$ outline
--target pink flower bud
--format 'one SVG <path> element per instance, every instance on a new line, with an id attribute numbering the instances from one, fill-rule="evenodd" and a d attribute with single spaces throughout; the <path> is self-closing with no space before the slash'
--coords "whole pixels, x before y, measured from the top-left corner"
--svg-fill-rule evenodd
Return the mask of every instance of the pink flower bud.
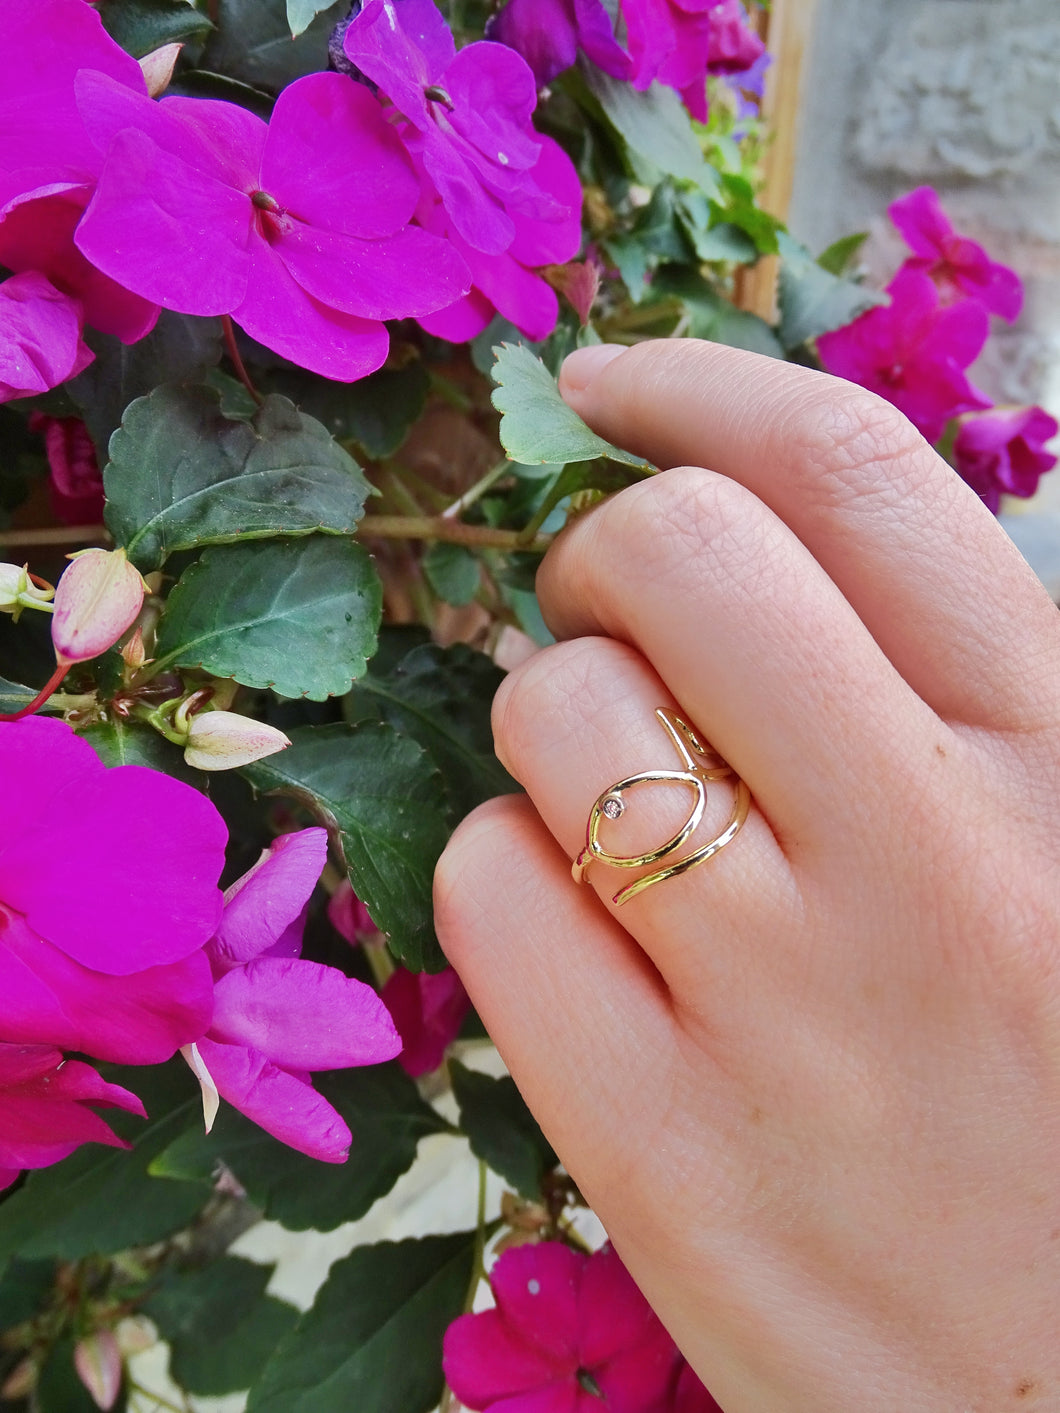
<path id="1" fill-rule="evenodd" d="M 113 1332 L 109 1330 L 98 1330 L 77 1342 L 74 1351 L 74 1364 L 79 1377 L 95 1403 L 102 1411 L 111 1409 L 119 1397 L 123 1375 L 123 1362 L 118 1343 Z"/>
<path id="2" fill-rule="evenodd" d="M 164 45 L 142 57 L 138 62 L 144 75 L 150 97 L 157 98 L 165 91 L 171 81 L 176 62 L 183 47 L 182 43 L 173 43 Z"/>
<path id="3" fill-rule="evenodd" d="M 62 575 L 56 589 L 51 629 L 54 648 L 59 662 L 74 663 L 92 659 L 117 642 L 135 620 L 141 609 L 145 588 L 142 576 L 128 561 L 124 549 L 113 550 L 89 549 L 69 557 L 72 562 Z"/>
<path id="4" fill-rule="evenodd" d="M 189 725 L 184 758 L 189 765 L 202 770 L 223 770 L 241 767 L 285 749 L 291 744 L 289 738 L 276 728 L 229 711 L 217 710 L 203 712 L 192 717 Z"/>

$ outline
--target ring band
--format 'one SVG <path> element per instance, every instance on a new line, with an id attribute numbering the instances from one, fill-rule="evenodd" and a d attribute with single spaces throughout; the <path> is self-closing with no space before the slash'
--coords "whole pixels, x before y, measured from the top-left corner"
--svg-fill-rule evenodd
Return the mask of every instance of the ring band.
<path id="1" fill-rule="evenodd" d="M 707 784 L 724 778 L 735 781 L 735 797 L 728 823 L 714 837 L 676 862 L 645 875 L 619 890 L 611 900 L 619 906 L 655 883 L 679 875 L 714 856 L 735 837 L 748 816 L 751 797 L 749 787 L 716 752 L 701 742 L 691 727 L 671 710 L 659 708 L 655 712 L 675 747 L 684 766 L 681 770 L 650 770 L 626 777 L 603 792 L 593 804 L 588 820 L 585 845 L 572 866 L 574 882 L 583 883 L 588 868 L 595 860 L 618 868 L 639 868 L 654 865 L 681 848 L 696 830 L 705 812 Z M 685 824 L 663 845 L 647 853 L 630 857 L 611 853 L 598 843 L 603 820 L 615 821 L 626 811 L 624 793 L 641 783 L 674 782 L 691 786 L 696 791 L 696 801 Z M 697 764 L 697 757 L 712 764 Z"/>

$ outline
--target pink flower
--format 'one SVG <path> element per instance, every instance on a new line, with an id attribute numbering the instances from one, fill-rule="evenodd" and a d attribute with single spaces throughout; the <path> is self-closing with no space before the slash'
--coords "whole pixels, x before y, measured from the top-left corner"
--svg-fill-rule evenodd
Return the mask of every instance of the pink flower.
<path id="1" fill-rule="evenodd" d="M 541 138 L 541 152 L 532 174 L 541 188 L 549 192 L 566 213 L 562 221 L 540 220 L 522 215 L 515 216 L 516 234 L 509 248 L 498 254 L 487 254 L 466 243 L 451 222 L 440 197 L 426 197 L 420 208 L 420 219 L 427 228 L 447 236 L 461 253 L 471 271 L 473 284 L 470 293 L 446 309 L 418 320 L 429 333 L 453 342 L 466 342 L 482 331 L 498 311 L 532 340 L 544 340 L 555 327 L 560 310 L 554 289 L 533 270 L 535 266 L 566 263 L 577 253 L 581 243 L 581 184 L 573 164 L 557 143 L 548 138 Z"/>
<path id="2" fill-rule="evenodd" d="M 128 560 L 124 548 L 113 549 L 91 548 L 69 555 L 71 563 L 59 578 L 54 597 L 51 636 L 58 662 L 70 664 L 92 660 L 115 644 L 132 625 L 141 610 L 146 590 L 143 577 Z"/>
<path id="3" fill-rule="evenodd" d="M 930 186 L 922 186 L 891 204 L 888 211 L 894 225 L 914 254 L 907 263 L 909 267 L 923 271 L 935 281 L 944 305 L 966 298 L 977 300 L 988 310 L 1011 322 L 1017 318 L 1022 307 L 1023 289 L 1019 276 L 1009 267 L 992 261 L 980 245 L 957 234 L 941 206 L 937 193 Z"/>
<path id="4" fill-rule="evenodd" d="M 956 469 L 996 515 L 1002 493 L 1026 498 L 1034 494 L 1041 476 L 1057 464 L 1057 456 L 1045 450 L 1045 444 L 1057 436 L 1060 429 L 1056 419 L 1040 407 L 997 408 L 962 419 L 953 447 Z"/>
<path id="5" fill-rule="evenodd" d="M 678 91 L 692 116 L 703 123 L 707 118 L 706 79 L 709 70 L 712 29 L 711 13 L 718 0 L 621 0 L 628 31 L 628 44 L 633 66 L 632 82 L 636 89 L 645 90 L 656 80 Z"/>
<path id="6" fill-rule="evenodd" d="M 12 276 L 0 284 L 0 402 L 40 393 L 55 387 L 81 371 L 93 360 L 94 355 L 81 338 L 82 315 L 80 304 L 54 287 L 43 275 L 34 271 Z"/>
<path id="7" fill-rule="evenodd" d="M 495 255 L 509 248 L 516 236 L 517 215 L 540 221 L 563 220 L 568 214 L 537 181 L 534 173 L 541 151 L 541 140 L 529 121 L 537 100 L 534 76 L 526 62 L 506 45 L 482 41 L 469 44 L 457 54 L 454 39 L 433 0 L 368 0 L 345 32 L 345 52 L 351 63 L 382 90 L 407 121 L 402 134 L 410 151 L 418 157 L 460 238 L 475 249 Z"/>
<path id="8" fill-rule="evenodd" d="M 456 1398 L 470 1409 L 519 1413 L 659 1413 L 670 1407 L 679 1357 L 675 1345 L 610 1246 L 589 1256 L 554 1241 L 508 1249 L 497 1261 L 489 1277 L 497 1308 L 459 1317 L 445 1332 L 443 1364 L 446 1379 Z"/>
<path id="9" fill-rule="evenodd" d="M 266 1131 L 299 1151 L 327 1162 L 343 1162 L 348 1155 L 351 1133 L 339 1114 L 313 1087 L 309 1072 L 375 1063 L 395 1057 L 401 1042 L 380 997 L 372 989 L 333 968 L 299 958 L 308 901 L 326 859 L 326 830 L 312 828 L 279 837 L 258 863 L 226 892 L 223 919 L 207 949 L 215 977 L 214 1017 L 206 1037 L 198 1041 L 192 1063 L 201 1080 Z"/>
<path id="10" fill-rule="evenodd" d="M 35 412 L 29 418 L 29 429 L 42 435 L 49 466 L 49 492 L 52 510 L 57 520 L 64 524 L 79 525 L 96 523 L 102 519 L 104 507 L 104 494 L 102 477 L 93 443 L 84 422 L 77 417 L 58 418 Z"/>
<path id="11" fill-rule="evenodd" d="M 546 84 L 574 63 L 580 49 L 596 65 L 615 78 L 629 77 L 630 58 L 615 39 L 612 21 L 603 0 L 510 0 L 503 10 L 488 21 L 485 33 L 487 38 L 507 45 L 519 52 L 529 64 L 539 85 Z"/>
<path id="12" fill-rule="evenodd" d="M 105 1082 L 91 1066 L 75 1060 L 64 1061 L 61 1053 L 49 1045 L 0 1044 L 0 1189 L 11 1184 L 23 1169 L 39 1169 L 57 1163 L 87 1141 L 129 1148 L 89 1106 L 116 1107 L 146 1117 L 141 1102 L 127 1090 Z"/>
<path id="13" fill-rule="evenodd" d="M 352 945 L 357 945 L 378 931 L 364 904 L 356 894 L 348 880 L 344 878 L 328 901 L 327 914 L 332 926 Z"/>
<path id="14" fill-rule="evenodd" d="M 386 319 L 426 314 L 453 301 L 469 288 L 466 267 L 449 244 L 409 224 L 418 198 L 418 184 L 410 160 L 372 93 L 338 73 L 312 74 L 282 91 L 269 124 L 233 103 L 175 97 L 154 102 L 99 74 L 81 73 L 75 85 L 82 118 L 105 156 L 97 188 L 75 235 L 77 246 L 93 265 L 146 299 L 188 314 L 230 314 L 250 336 L 303 367 L 342 381 L 352 381 L 380 367 L 388 352 Z"/>
<path id="15" fill-rule="evenodd" d="M 89 744 L 58 720 L 34 717 L 0 726 L 0 992 L 3 997 L 0 1038 L 8 1042 L 55 1045 L 123 1063 L 159 1063 L 205 1030 L 212 1010 L 210 970 L 202 949 L 216 927 L 222 898 L 216 885 L 223 863 L 227 832 L 216 808 L 194 789 L 165 775 L 135 765 L 106 769 Z"/>
<path id="16" fill-rule="evenodd" d="M 924 273 L 903 266 L 888 287 L 891 305 L 874 307 L 851 324 L 817 339 L 818 351 L 827 370 L 876 392 L 899 408 L 930 442 L 937 441 L 950 417 L 989 406 L 989 398 L 970 383 L 964 371 L 978 356 L 989 333 L 988 315 L 980 302 L 969 300 L 948 306 L 941 305 L 936 287 Z"/>
<path id="17" fill-rule="evenodd" d="M 415 973 L 399 966 L 387 981 L 380 995 L 401 1037 L 402 1051 L 398 1058 L 403 1069 L 413 1078 L 433 1071 L 442 1063 L 447 1048 L 456 1037 L 470 1009 L 470 1000 L 456 972 L 450 966 L 437 974 Z"/>
<path id="18" fill-rule="evenodd" d="M 710 28 L 707 72 L 711 74 L 730 75 L 742 74 L 755 67 L 766 53 L 764 42 L 748 25 L 747 14 L 742 0 L 716 0 L 709 12 Z"/>

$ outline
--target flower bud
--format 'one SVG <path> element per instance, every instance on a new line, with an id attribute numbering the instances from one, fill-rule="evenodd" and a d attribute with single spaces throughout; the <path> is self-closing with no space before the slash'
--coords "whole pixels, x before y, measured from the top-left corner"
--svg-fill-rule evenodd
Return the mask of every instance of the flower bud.
<path id="1" fill-rule="evenodd" d="M 28 566 L 18 566 L 0 562 L 0 611 L 11 613 L 16 622 L 23 608 L 28 607 L 38 607 L 51 602 L 55 591 L 49 587 L 43 588 L 37 586 L 31 579 L 28 572 Z"/>
<path id="2" fill-rule="evenodd" d="M 118 641 L 140 613 L 145 587 L 141 574 L 128 562 L 124 549 L 113 550 L 89 549 L 68 557 L 72 561 L 59 580 L 56 590 L 51 631 L 57 659 L 70 663 L 86 661 L 97 656 Z"/>
<path id="3" fill-rule="evenodd" d="M 183 47 L 183 43 L 171 43 L 162 46 L 143 56 L 139 61 L 150 97 L 157 98 L 165 91 L 171 81 L 177 60 Z"/>
<path id="4" fill-rule="evenodd" d="M 114 1406 L 120 1393 L 123 1375 L 123 1365 L 122 1356 L 114 1333 L 109 1330 L 98 1330 L 77 1341 L 74 1351 L 74 1364 L 80 1380 L 98 1407 L 103 1410 L 109 1410 Z"/>
<path id="5" fill-rule="evenodd" d="M 204 711 L 192 717 L 189 725 L 184 757 L 187 764 L 202 770 L 223 770 L 241 767 L 285 749 L 291 744 L 289 738 L 276 728 L 226 710 Z"/>

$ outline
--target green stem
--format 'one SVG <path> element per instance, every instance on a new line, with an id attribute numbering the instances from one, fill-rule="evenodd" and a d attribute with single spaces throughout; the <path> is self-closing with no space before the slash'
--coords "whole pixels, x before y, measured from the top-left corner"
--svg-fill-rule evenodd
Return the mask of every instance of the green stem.
<path id="1" fill-rule="evenodd" d="M 525 533 L 480 525 L 472 525 L 438 516 L 366 515 L 359 524 L 359 535 L 387 539 L 436 540 L 460 544 L 474 548 L 490 548 L 514 551 L 544 552 L 552 542 L 553 535 L 538 535 L 527 540 Z"/>
<path id="2" fill-rule="evenodd" d="M 497 481 L 510 471 L 511 463 L 506 459 L 493 467 L 441 513 L 441 519 L 456 519 L 468 508 L 481 498 Z"/>
<path id="3" fill-rule="evenodd" d="M 181 1405 L 175 1404 L 162 1395 L 153 1391 L 136 1381 L 130 1378 L 128 1382 L 129 1391 L 139 1395 L 144 1398 L 152 1400 L 156 1409 L 163 1409 L 170 1410 L 170 1413 L 190 1413 L 190 1407 L 187 1402 Z"/>

